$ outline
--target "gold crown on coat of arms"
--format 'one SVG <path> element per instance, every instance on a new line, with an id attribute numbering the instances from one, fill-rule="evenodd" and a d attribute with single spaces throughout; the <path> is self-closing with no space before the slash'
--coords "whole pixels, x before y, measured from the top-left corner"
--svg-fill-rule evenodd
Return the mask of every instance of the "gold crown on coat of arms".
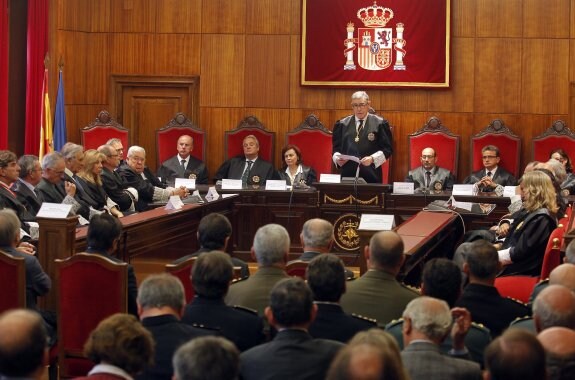
<path id="1" fill-rule="evenodd" d="M 372 6 L 359 9 L 357 13 L 357 17 L 361 20 L 366 27 L 383 27 L 393 18 L 394 14 L 391 9 L 386 7 L 378 6 L 376 1 L 374 1 Z"/>

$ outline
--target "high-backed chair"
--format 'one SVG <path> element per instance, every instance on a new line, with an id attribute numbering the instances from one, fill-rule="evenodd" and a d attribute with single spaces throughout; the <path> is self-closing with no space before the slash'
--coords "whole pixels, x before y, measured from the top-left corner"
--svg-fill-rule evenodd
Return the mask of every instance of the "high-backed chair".
<path id="1" fill-rule="evenodd" d="M 249 135 L 254 135 L 258 139 L 260 148 L 259 151 L 259 157 L 273 164 L 275 159 L 275 132 L 268 131 L 260 121 L 254 116 L 248 116 L 240 122 L 236 128 L 229 131 L 225 131 L 225 160 L 238 156 L 243 155 L 243 149 L 242 144 L 245 137 Z"/>
<path id="2" fill-rule="evenodd" d="M 306 276 L 306 271 L 309 264 L 309 261 L 297 260 L 291 260 L 293 261 L 289 261 L 286 265 L 286 273 L 290 276 L 295 277 L 299 277 L 305 280 Z"/>
<path id="3" fill-rule="evenodd" d="M 322 173 L 331 173 L 333 164 L 332 159 L 332 132 L 324 126 L 322 122 L 314 114 L 310 114 L 306 118 L 298 127 L 293 130 L 286 133 L 286 140 L 287 144 L 297 145 L 302 153 L 303 162 L 307 165 L 312 167 L 316 172 L 318 176 Z"/>
<path id="4" fill-rule="evenodd" d="M 94 364 L 83 355 L 83 347 L 91 331 L 104 319 L 114 313 L 127 313 L 127 282 L 128 264 L 114 262 L 97 254 L 79 253 L 68 258 L 55 260 L 56 274 L 56 290 L 58 297 L 58 339 L 60 376 L 64 378 L 86 376 Z"/>
<path id="5" fill-rule="evenodd" d="M 549 237 L 543 260 L 542 268 L 540 278 L 544 279 L 548 278 L 550 274 L 553 269 L 561 264 L 561 248 L 565 231 L 565 228 L 562 226 L 554 229 Z"/>
<path id="6" fill-rule="evenodd" d="M 165 269 L 166 272 L 171 274 L 179 279 L 182 283 L 185 291 L 186 303 L 188 303 L 194 298 L 195 292 L 191 282 L 191 273 L 194 265 L 198 257 L 191 257 L 186 260 L 181 262 L 177 264 L 166 264 Z"/>
<path id="7" fill-rule="evenodd" d="M 483 169 L 482 155 L 481 151 L 484 146 L 489 145 L 494 145 L 499 148 L 501 160 L 499 165 L 507 170 L 517 178 L 519 177 L 520 169 L 520 162 L 521 142 L 520 138 L 516 135 L 505 125 L 503 121 L 499 119 L 495 119 L 490 124 L 477 134 L 471 137 L 470 147 L 472 167 L 472 172 Z"/>
<path id="8" fill-rule="evenodd" d="M 165 126 L 156 131 L 156 139 L 157 167 L 160 167 L 162 163 L 176 154 L 176 150 L 178 138 L 183 135 L 190 135 L 193 139 L 193 149 L 190 155 L 205 162 L 206 144 L 207 137 L 206 132 L 194 124 L 185 114 L 180 112 L 175 115 L 173 119 L 168 122 Z"/>
<path id="9" fill-rule="evenodd" d="M 537 161 L 544 162 L 548 160 L 552 151 L 556 149 L 561 148 L 570 154 L 572 159 L 575 159 L 575 134 L 566 126 L 565 122 L 561 120 L 556 120 L 553 125 L 540 135 L 532 139 L 532 160 Z"/>
<path id="10" fill-rule="evenodd" d="M 129 134 L 129 130 L 121 125 L 111 117 L 108 111 L 104 110 L 98 114 L 95 120 L 85 127 L 80 130 L 81 134 L 82 144 L 86 150 L 89 149 L 96 149 L 100 146 L 106 144 L 107 141 L 112 138 L 117 138 L 121 140 L 124 147 L 128 147 L 130 142 Z"/>
<path id="11" fill-rule="evenodd" d="M 16 308 L 26 308 L 26 282 L 25 259 L 21 257 L 16 257 L 2 251 L 0 251 L 0 289 L 2 289 L 2 295 L 0 298 L 0 312 Z"/>
<path id="12" fill-rule="evenodd" d="M 438 165 L 450 171 L 454 176 L 457 175 L 459 155 L 460 136 L 454 134 L 446 127 L 442 124 L 439 118 L 433 116 L 417 131 L 408 135 L 409 157 L 409 165 L 410 171 L 422 165 L 420 159 L 422 150 L 429 147 L 434 149 L 438 157 Z"/>
<path id="13" fill-rule="evenodd" d="M 516 276 L 509 276 L 499 277 L 495 279 L 495 286 L 502 297 L 509 297 L 518 300 L 524 303 L 528 303 L 534 287 L 538 283 L 540 278 L 536 276 L 514 275 Z"/>

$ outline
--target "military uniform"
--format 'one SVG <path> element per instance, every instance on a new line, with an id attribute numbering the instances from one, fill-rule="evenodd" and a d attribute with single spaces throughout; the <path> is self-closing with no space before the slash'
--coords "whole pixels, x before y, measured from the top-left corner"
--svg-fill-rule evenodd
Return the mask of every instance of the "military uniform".
<path id="1" fill-rule="evenodd" d="M 315 319 L 309 328 L 309 334 L 315 338 L 329 339 L 338 341 L 346 344 L 356 333 L 377 326 L 376 320 L 353 315 L 346 314 L 340 305 L 336 303 L 317 302 L 318 311 Z"/>

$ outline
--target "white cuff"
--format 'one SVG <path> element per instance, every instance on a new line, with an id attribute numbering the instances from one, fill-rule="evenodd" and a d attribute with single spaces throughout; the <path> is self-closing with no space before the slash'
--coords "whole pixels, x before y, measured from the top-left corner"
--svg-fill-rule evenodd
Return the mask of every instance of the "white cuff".
<path id="1" fill-rule="evenodd" d="M 373 157 L 374 163 L 373 161 L 375 168 L 376 168 L 384 164 L 387 159 L 382 151 L 378 151 L 371 155 L 372 159 Z"/>
<path id="2" fill-rule="evenodd" d="M 506 248 L 508 249 L 500 250 L 498 252 L 499 260 L 502 264 L 506 265 L 507 264 L 511 264 L 512 262 L 511 258 L 510 257 L 510 249 L 512 248 Z"/>
<path id="3" fill-rule="evenodd" d="M 339 152 L 335 152 L 332 157 L 332 159 L 334 163 L 336 166 L 337 168 L 338 166 L 337 161 L 341 155 Z"/>

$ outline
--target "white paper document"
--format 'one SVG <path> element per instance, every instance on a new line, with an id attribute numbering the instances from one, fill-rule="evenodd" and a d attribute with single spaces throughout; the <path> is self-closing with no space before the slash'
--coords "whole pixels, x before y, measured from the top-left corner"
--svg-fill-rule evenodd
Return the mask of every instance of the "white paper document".
<path id="1" fill-rule="evenodd" d="M 474 187 L 476 187 L 472 184 L 454 184 L 453 186 L 452 195 L 466 195 L 473 196 L 475 191 Z"/>
<path id="2" fill-rule="evenodd" d="M 182 208 L 184 204 L 183 203 L 181 199 L 178 195 L 173 195 L 175 196 L 170 196 L 170 197 L 165 207 L 166 210 L 178 210 Z"/>
<path id="3" fill-rule="evenodd" d="M 287 185 L 285 180 L 267 180 L 265 190 L 285 191 Z"/>
<path id="4" fill-rule="evenodd" d="M 340 154 L 339 157 L 341 159 L 342 159 L 355 162 L 358 163 L 360 163 L 360 158 L 353 156 L 348 155 L 344 155 Z"/>
<path id="5" fill-rule="evenodd" d="M 222 190 L 242 190 L 243 187 L 241 179 L 224 179 L 222 180 L 222 184 L 221 186 Z"/>
<path id="6" fill-rule="evenodd" d="M 508 197 L 510 198 L 516 195 L 517 195 L 516 192 L 517 186 L 505 186 L 504 189 L 503 193 L 503 197 Z"/>
<path id="7" fill-rule="evenodd" d="M 393 185 L 393 193 L 396 194 L 414 194 L 414 183 L 410 182 L 394 182 Z"/>
<path id="8" fill-rule="evenodd" d="M 341 181 L 341 175 L 337 174 L 332 174 L 322 173 L 320 176 L 320 183 L 340 183 Z"/>
<path id="9" fill-rule="evenodd" d="M 37 214 L 37 217 L 44 217 L 49 218 L 62 219 L 67 218 L 73 205 L 69 204 L 53 203 L 43 202 L 41 207 Z"/>
<path id="10" fill-rule="evenodd" d="M 395 225 L 394 219 L 395 221 L 394 215 L 370 214 L 362 214 L 359 225 L 358 230 L 378 231 L 389 230 L 393 229 Z"/>
<path id="11" fill-rule="evenodd" d="M 195 185 L 196 179 L 180 178 L 176 178 L 175 181 L 175 186 L 173 187 L 178 188 L 183 186 L 186 187 L 188 189 L 195 189 L 196 186 Z"/>

